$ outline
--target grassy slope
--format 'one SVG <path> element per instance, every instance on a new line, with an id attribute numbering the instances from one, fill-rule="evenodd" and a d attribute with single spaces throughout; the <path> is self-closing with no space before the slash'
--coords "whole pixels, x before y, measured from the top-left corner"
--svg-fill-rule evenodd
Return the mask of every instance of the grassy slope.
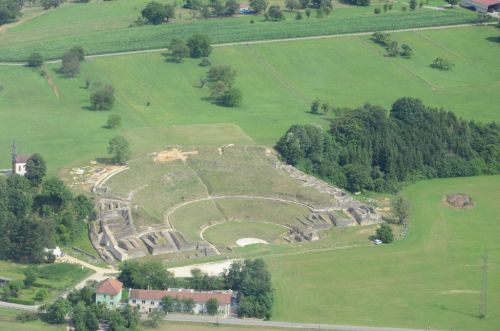
<path id="1" fill-rule="evenodd" d="M 265 259 L 270 265 L 276 290 L 276 301 L 273 319 L 280 320 L 345 323 L 372 325 L 427 327 L 458 330 L 499 330 L 500 318 L 495 312 L 500 309 L 500 284 L 494 281 L 499 275 L 500 250 L 496 244 L 500 230 L 500 209 L 496 201 L 499 194 L 500 176 L 495 176 L 419 182 L 405 190 L 412 204 L 411 228 L 407 239 L 388 246 L 378 247 L 362 247 L 343 251 L 311 254 Z M 482 275 L 481 266 L 484 249 L 489 251 L 488 317 L 484 320 L 477 318 Z M 467 210 L 452 209 L 442 204 L 443 195 L 455 192 L 467 192 L 477 203 L 475 208 Z M 297 265 L 301 265 L 299 273 L 293 272 Z"/>
<path id="2" fill-rule="evenodd" d="M 57 295 L 61 294 L 65 290 L 86 277 L 92 273 L 92 271 L 88 269 L 82 269 L 80 266 L 76 265 L 61 263 L 56 263 L 52 264 L 44 264 L 37 266 L 37 279 L 32 288 L 21 290 L 19 297 L 22 299 L 33 300 L 37 290 L 43 287 L 49 289 L 49 295 L 47 300 L 51 300 Z M 23 270 L 28 266 L 25 264 L 16 263 L 7 261 L 0 261 L 0 275 L 15 280 L 24 280 Z"/>
<path id="3" fill-rule="evenodd" d="M 5 124 L 0 132 L 0 168 L 9 167 L 10 143 L 16 138 L 20 153 L 38 151 L 46 157 L 52 174 L 63 166 L 106 155 L 106 144 L 110 137 L 121 132 L 130 136 L 135 152 L 145 153 L 169 144 L 216 145 L 228 143 L 259 144 L 273 144 L 290 125 L 300 123 L 316 123 L 328 125 L 321 117 L 308 114 L 307 109 L 312 99 L 319 97 L 338 106 L 357 106 L 367 101 L 388 107 L 396 98 L 407 95 L 421 98 L 429 105 L 442 106 L 464 117 L 481 121 L 500 120 L 497 104 L 500 100 L 499 88 L 500 58 L 496 56 L 500 43 L 491 41 L 498 37 L 499 30 L 492 27 L 458 29 L 394 34 L 395 39 L 408 43 L 415 49 L 415 58 L 409 59 L 383 57 L 382 48 L 369 41 L 368 37 L 286 43 L 218 48 L 214 51 L 212 62 L 216 64 L 230 64 L 239 70 L 237 85 L 244 93 L 243 105 L 236 109 L 222 108 L 205 100 L 210 91 L 196 87 L 207 69 L 197 66 L 197 61 L 188 59 L 183 64 L 167 63 L 159 53 L 106 58 L 85 62 L 77 79 L 62 79 L 52 70 L 58 66 L 50 65 L 48 71 L 60 95 L 58 99 L 44 77 L 26 68 L 0 67 L 0 82 L 5 88 L 0 94 L 0 122 Z M 110 113 L 87 111 L 89 91 L 83 88 L 88 77 L 91 81 L 111 82 L 117 90 L 117 103 L 111 112 L 122 115 L 124 128 L 116 131 L 107 130 L 102 127 Z M 448 73 L 432 70 L 428 66 L 436 56 L 448 56 L 456 62 L 456 68 Z M 219 126 L 229 122 L 231 126 Z M 145 107 L 149 99 L 151 106 Z"/>
<path id="4" fill-rule="evenodd" d="M 82 45 L 90 54 L 165 47 L 171 38 L 185 38 L 195 33 L 201 32 L 209 34 L 215 43 L 323 35 L 391 29 L 466 23 L 474 22 L 477 14 L 461 9 L 439 11 L 422 8 L 414 12 L 401 12 L 401 5 L 396 4 L 393 11 L 379 15 L 373 15 L 373 7 L 357 7 L 341 6 L 336 8 L 328 18 L 316 19 L 314 13 L 310 19 L 295 20 L 293 13 L 287 14 L 288 19 L 281 22 L 265 22 L 261 16 L 248 16 L 220 19 L 185 21 L 189 14 L 181 10 L 182 19 L 177 22 L 158 26 L 128 27 L 140 13 L 145 1 L 132 1 L 95 3 L 80 5 L 67 5 L 44 14 L 25 23 L 12 28 L 6 33 L 0 36 L 0 59 L 6 61 L 26 59 L 32 51 L 39 51 L 47 58 L 59 57 L 71 45 Z M 249 24 L 249 20 L 254 20 L 255 24 Z"/>

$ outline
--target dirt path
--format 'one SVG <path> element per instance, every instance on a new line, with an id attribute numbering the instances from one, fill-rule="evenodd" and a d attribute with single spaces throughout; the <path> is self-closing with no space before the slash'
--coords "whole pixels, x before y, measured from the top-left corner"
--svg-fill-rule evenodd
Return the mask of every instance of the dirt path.
<path id="1" fill-rule="evenodd" d="M 213 47 L 227 47 L 239 45 L 243 45 L 262 44 L 269 43 L 288 42 L 309 40 L 326 39 L 371 35 L 375 31 L 370 31 L 368 32 L 350 33 L 319 36 L 304 37 L 290 38 L 274 39 L 251 41 L 247 41 L 228 43 L 214 44 Z M 488 22 L 480 25 L 476 23 L 439 26 L 416 28 L 399 29 L 391 30 L 385 30 L 380 32 L 396 33 L 403 32 L 410 32 L 456 28 L 479 26 L 496 25 L 496 22 Z M 168 48 L 158 48 L 156 49 L 148 49 L 132 51 L 116 52 L 92 55 L 86 56 L 86 59 L 92 59 L 96 58 L 117 56 L 159 52 L 168 51 Z M 0 65 L 7 66 L 24 66 L 26 62 L 0 62 Z M 56 60 L 47 61 L 44 63 L 57 63 L 61 61 L 60 59 Z"/>
<path id="2" fill-rule="evenodd" d="M 74 289 L 79 289 L 84 287 L 87 282 L 93 280 L 97 281 L 101 281 L 113 275 L 117 275 L 119 271 L 113 267 L 109 268 L 104 268 L 98 267 L 76 258 L 66 254 L 65 256 L 57 259 L 57 261 L 67 263 L 74 264 L 78 264 L 94 271 L 94 274 L 87 277 L 68 290 L 63 294 L 63 297 L 66 297 L 69 292 Z"/>

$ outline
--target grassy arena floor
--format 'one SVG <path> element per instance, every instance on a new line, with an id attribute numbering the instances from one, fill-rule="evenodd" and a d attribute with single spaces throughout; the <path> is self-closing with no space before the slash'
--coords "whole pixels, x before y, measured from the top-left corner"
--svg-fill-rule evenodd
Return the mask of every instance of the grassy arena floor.
<path id="1" fill-rule="evenodd" d="M 301 20 L 294 20 L 295 13 L 285 13 L 287 20 L 279 22 L 266 22 L 262 16 L 245 15 L 230 18 L 206 19 L 193 20 L 189 11 L 180 9 L 173 23 L 155 26 L 128 27 L 139 15 L 146 3 L 142 0 L 129 0 L 125 1 L 65 5 L 60 8 L 48 11 L 33 19 L 13 27 L 0 35 L 0 60 L 7 61 L 24 60 L 35 50 L 40 52 L 47 58 L 60 57 L 71 45 L 82 45 L 89 54 L 93 54 L 165 47 L 172 38 L 187 38 L 195 33 L 203 32 L 209 35 L 215 43 L 311 36 L 441 25 L 471 23 L 476 22 L 477 14 L 470 11 L 458 8 L 451 10 L 436 10 L 421 8 L 415 11 L 401 11 L 402 4 L 395 3 L 392 11 L 378 15 L 373 14 L 374 6 L 382 6 L 380 1 L 369 7 L 346 6 L 345 4 L 334 3 L 334 9 L 329 16 L 319 19 L 314 14 Z M 440 6 L 444 2 L 434 1 Z"/>
<path id="2" fill-rule="evenodd" d="M 498 330 L 500 326 L 500 317 L 497 313 L 500 309 L 500 285 L 496 280 L 500 275 L 500 251 L 497 244 L 500 231 L 500 209 L 498 203 L 500 176 L 424 181 L 408 187 L 405 192 L 412 204 L 411 224 L 408 238 L 388 246 L 366 246 L 340 251 L 265 258 L 271 268 L 276 295 L 273 319 L 281 320 L 369 325 L 418 327 L 447 330 Z M 488 293 L 488 313 L 486 319 L 479 319 L 478 314 L 482 281 L 482 259 L 486 249 L 489 253 Z M 443 196 L 455 192 L 468 193 L 476 203 L 475 208 L 462 210 L 449 208 L 442 203 Z M 301 272 L 296 272 L 299 265 Z"/>
<path id="3" fill-rule="evenodd" d="M 198 66 L 196 61 L 188 59 L 182 64 L 166 62 L 160 53 L 101 58 L 84 63 L 80 75 L 74 79 L 61 78 L 54 71 L 56 65 L 47 66 L 52 82 L 52 89 L 46 79 L 30 69 L 19 67 L 0 67 L 0 82 L 5 88 L 0 94 L 0 123 L 7 123 L 0 132 L 0 168 L 8 168 L 11 140 L 16 139 L 20 153 L 39 151 L 48 159 L 50 172 L 54 173 L 63 166 L 105 156 L 108 139 L 120 132 L 130 136 L 135 153 L 144 153 L 169 144 L 218 145 L 219 143 L 274 144 L 290 125 L 301 123 L 316 123 L 326 126 L 327 122 L 320 116 L 308 114 L 309 103 L 318 97 L 338 106 L 356 106 L 368 101 L 388 107 L 394 100 L 402 96 L 420 97 L 427 104 L 448 109 L 464 117 L 481 121 L 500 120 L 498 109 L 500 94 L 496 93 L 500 83 L 500 58 L 496 56 L 500 47 L 498 40 L 500 30 L 493 27 L 473 27 L 455 29 L 393 34 L 394 38 L 411 45 L 415 53 L 414 59 L 384 58 L 382 49 L 370 41 L 368 37 L 344 37 L 335 39 L 217 48 L 211 57 L 214 64 L 230 64 L 239 70 L 236 86 L 242 89 L 244 96 L 243 106 L 236 109 L 221 108 L 206 100 L 209 90 L 199 88 L 199 79 L 207 70 Z M 86 79 L 112 83 L 117 91 L 117 102 L 112 112 L 96 112 L 87 110 L 89 91 L 84 88 Z M 441 72 L 428 67 L 436 56 L 449 56 L 457 65 L 451 72 Z M 125 126 L 119 131 L 106 130 L 103 126 L 109 113 L 121 114 Z"/>
<path id="4" fill-rule="evenodd" d="M 264 240 L 269 243 L 271 243 L 279 239 L 281 235 L 288 231 L 284 227 L 273 224 L 245 221 L 232 221 L 222 224 L 213 226 L 204 232 L 204 237 L 211 243 L 217 246 L 223 247 L 228 246 L 235 246 L 238 239 L 245 238 L 256 238 Z"/>

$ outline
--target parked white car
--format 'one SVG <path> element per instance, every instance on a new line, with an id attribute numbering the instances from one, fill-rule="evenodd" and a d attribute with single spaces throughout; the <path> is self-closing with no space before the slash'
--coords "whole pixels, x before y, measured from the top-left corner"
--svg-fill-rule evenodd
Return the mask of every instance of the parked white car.
<path id="1" fill-rule="evenodd" d="M 376 245 L 379 245 L 383 243 L 380 239 L 376 239 L 374 241 L 373 239 L 373 243 Z"/>

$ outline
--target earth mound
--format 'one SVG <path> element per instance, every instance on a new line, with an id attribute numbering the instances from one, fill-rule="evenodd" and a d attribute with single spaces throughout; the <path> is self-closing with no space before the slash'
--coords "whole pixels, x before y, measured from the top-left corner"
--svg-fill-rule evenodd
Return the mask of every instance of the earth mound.
<path id="1" fill-rule="evenodd" d="M 466 194 L 458 193 L 454 193 L 456 194 L 451 194 L 446 196 L 445 199 L 446 203 L 452 207 L 457 208 L 469 208 L 473 207 L 473 202 L 471 197 Z"/>

